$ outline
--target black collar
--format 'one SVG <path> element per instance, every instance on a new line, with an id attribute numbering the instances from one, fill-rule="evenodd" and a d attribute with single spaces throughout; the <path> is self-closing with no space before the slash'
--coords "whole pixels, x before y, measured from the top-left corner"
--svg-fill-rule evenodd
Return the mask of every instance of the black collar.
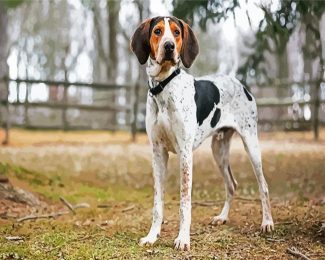
<path id="1" fill-rule="evenodd" d="M 178 67 L 171 75 L 164 80 L 160 82 L 159 83 L 158 85 L 152 88 L 150 88 L 150 83 L 149 86 L 149 90 L 152 96 L 153 94 L 153 96 L 157 95 L 162 92 L 166 85 L 175 77 L 179 74 L 180 74 L 180 70 Z"/>

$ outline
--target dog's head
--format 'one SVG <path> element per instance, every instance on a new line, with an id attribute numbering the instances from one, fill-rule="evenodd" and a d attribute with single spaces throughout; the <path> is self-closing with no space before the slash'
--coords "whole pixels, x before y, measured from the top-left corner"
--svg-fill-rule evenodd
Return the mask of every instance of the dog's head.
<path id="1" fill-rule="evenodd" d="M 131 49 L 136 55 L 140 63 L 143 64 L 148 60 L 149 56 L 160 65 L 167 63 L 173 66 L 177 64 L 180 58 L 185 67 L 189 68 L 195 59 L 199 51 L 199 48 L 197 40 L 190 26 L 183 21 L 174 17 L 163 17 L 159 16 L 144 21 L 136 30 L 131 39 Z"/>

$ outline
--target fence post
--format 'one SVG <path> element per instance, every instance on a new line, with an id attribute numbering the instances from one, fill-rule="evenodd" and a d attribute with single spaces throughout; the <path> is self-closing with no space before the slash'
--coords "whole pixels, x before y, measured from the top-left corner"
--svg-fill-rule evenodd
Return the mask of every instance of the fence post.
<path id="1" fill-rule="evenodd" d="M 320 99 L 319 94 L 320 96 L 320 85 L 322 81 L 320 80 L 315 83 L 315 94 L 314 107 L 313 112 L 314 110 L 313 121 L 313 126 L 314 140 L 316 140 L 317 141 L 319 137 L 319 113 Z"/>
<path id="2" fill-rule="evenodd" d="M 25 98 L 24 105 L 24 112 L 25 124 L 27 128 L 29 125 L 28 107 L 29 99 L 29 85 L 27 82 L 26 84 Z M 20 84 L 19 82 L 18 85 Z"/>
<path id="3" fill-rule="evenodd" d="M 9 140 L 10 122 L 10 118 L 9 101 L 9 83 L 8 79 L 5 80 L 6 90 L 6 102 L 5 100 L 6 108 L 6 115 L 5 132 L 5 137 L 2 143 L 4 145 L 5 145 L 9 144 Z"/>
<path id="4" fill-rule="evenodd" d="M 66 116 L 67 110 L 66 106 L 65 108 L 64 106 L 62 113 L 62 122 L 63 126 L 62 126 L 64 131 L 66 131 L 68 129 L 67 114 Z M 67 105 L 67 94 L 68 86 L 64 86 L 63 100 L 63 104 L 66 105 Z"/>
<path id="5" fill-rule="evenodd" d="M 132 141 L 134 142 L 136 141 L 137 123 L 138 106 L 139 102 L 139 82 L 137 82 L 135 86 L 135 98 L 133 110 L 133 120 L 131 128 L 132 134 Z"/>

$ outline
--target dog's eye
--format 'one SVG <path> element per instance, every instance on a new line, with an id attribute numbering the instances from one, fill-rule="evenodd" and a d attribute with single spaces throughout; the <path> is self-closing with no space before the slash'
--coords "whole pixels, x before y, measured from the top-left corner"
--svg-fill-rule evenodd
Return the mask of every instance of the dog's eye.
<path id="1" fill-rule="evenodd" d="M 176 35 L 174 36 L 179 36 L 180 35 L 180 31 L 179 30 L 175 30 L 174 34 Z"/>
<path id="2" fill-rule="evenodd" d="M 160 29 L 156 29 L 154 32 L 157 36 L 161 35 L 161 30 Z"/>

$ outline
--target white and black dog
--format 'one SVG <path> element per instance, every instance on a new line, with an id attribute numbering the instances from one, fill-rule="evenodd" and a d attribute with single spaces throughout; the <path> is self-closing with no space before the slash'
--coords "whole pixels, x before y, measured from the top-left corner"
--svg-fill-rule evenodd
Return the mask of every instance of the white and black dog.
<path id="1" fill-rule="evenodd" d="M 261 156 L 257 133 L 257 108 L 254 98 L 236 78 L 223 75 L 211 75 L 199 78 L 195 78 L 179 68 L 180 60 L 186 68 L 191 66 L 199 51 L 198 42 L 191 28 L 183 21 L 174 17 L 156 17 L 144 21 L 136 30 L 131 40 L 131 48 L 141 64 L 148 62 L 147 71 L 149 78 L 149 87 L 146 111 L 146 128 L 152 148 L 153 156 L 154 200 L 152 226 L 147 236 L 140 240 L 140 245 L 153 244 L 160 235 L 163 213 L 164 183 L 166 172 L 169 152 L 178 153 L 180 164 L 180 227 L 179 234 L 174 243 L 176 249 L 190 250 L 192 167 L 193 162 L 192 153 L 207 137 L 212 136 L 212 152 L 225 181 L 226 193 L 226 198 L 224 206 L 220 214 L 212 218 L 212 224 L 224 224 L 228 219 L 229 209 L 236 189 L 237 183 L 232 174 L 229 162 L 229 150 L 231 137 L 235 131 L 240 135 L 250 159 L 258 182 L 263 213 L 263 218 L 261 228 L 262 232 L 271 232 L 274 227 L 269 199 L 268 186 L 263 175 Z"/>

